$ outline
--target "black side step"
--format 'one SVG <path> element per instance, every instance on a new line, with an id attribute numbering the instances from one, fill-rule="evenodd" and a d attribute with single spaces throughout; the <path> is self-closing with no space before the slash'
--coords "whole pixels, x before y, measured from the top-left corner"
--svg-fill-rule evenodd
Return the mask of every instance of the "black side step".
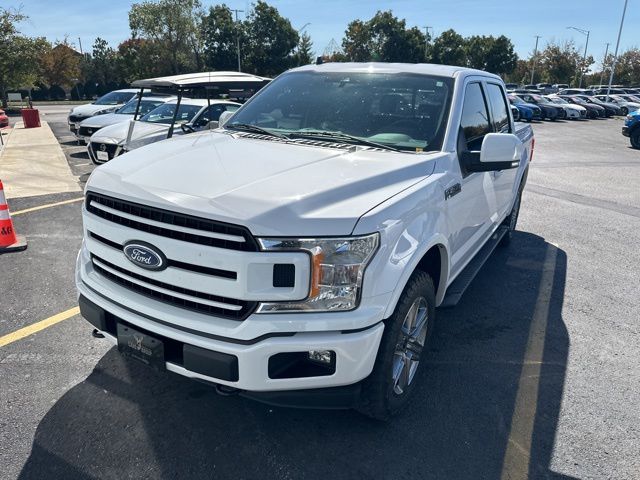
<path id="1" fill-rule="evenodd" d="M 484 264 L 491 255 L 504 236 L 508 231 L 508 226 L 500 226 L 493 234 L 476 255 L 448 288 L 446 292 L 443 301 L 440 306 L 442 308 L 454 307 L 460 300 L 462 296 Z"/>

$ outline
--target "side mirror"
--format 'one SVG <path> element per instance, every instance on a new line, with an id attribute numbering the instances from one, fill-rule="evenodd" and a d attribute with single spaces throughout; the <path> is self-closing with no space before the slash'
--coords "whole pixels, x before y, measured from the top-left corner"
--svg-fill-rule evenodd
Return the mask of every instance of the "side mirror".
<path id="1" fill-rule="evenodd" d="M 463 162 L 465 167 L 468 172 L 477 172 L 496 171 L 514 168 L 518 168 L 523 148 L 522 143 L 516 135 L 504 133 L 490 133 L 484 136 L 480 152 L 464 152 L 462 156 Z"/>
<path id="2" fill-rule="evenodd" d="M 208 122 L 205 128 L 211 130 L 219 128 L 219 121 L 215 121 L 213 120 Z"/>
<path id="3" fill-rule="evenodd" d="M 232 117 L 235 112 L 229 111 L 225 111 L 221 113 L 221 114 L 218 121 L 218 127 L 223 127 L 229 120 Z"/>

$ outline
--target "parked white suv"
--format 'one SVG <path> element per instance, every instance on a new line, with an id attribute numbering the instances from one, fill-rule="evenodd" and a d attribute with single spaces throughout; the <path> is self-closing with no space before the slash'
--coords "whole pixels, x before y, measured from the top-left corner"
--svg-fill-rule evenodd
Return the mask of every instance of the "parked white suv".
<path id="1" fill-rule="evenodd" d="M 216 384 L 217 388 L 273 403 L 312 406 L 351 406 L 379 419 L 400 411 L 418 380 L 419 363 L 433 329 L 436 306 L 454 305 L 498 242 L 507 242 L 514 231 L 533 147 L 531 126 L 513 123 L 501 78 L 481 71 L 440 65 L 335 63 L 297 68 L 281 75 L 240 108 L 221 129 L 177 137 L 127 153 L 94 170 L 88 182 L 83 210 L 84 238 L 77 262 L 76 278 L 81 314 L 124 353 L 155 367 Z"/>
<path id="2" fill-rule="evenodd" d="M 105 114 L 113 112 L 128 102 L 138 94 L 140 89 L 123 89 L 110 92 L 97 99 L 95 102 L 74 107 L 70 112 L 68 118 L 68 122 L 69 130 L 76 136 L 82 121 L 93 116 Z"/>

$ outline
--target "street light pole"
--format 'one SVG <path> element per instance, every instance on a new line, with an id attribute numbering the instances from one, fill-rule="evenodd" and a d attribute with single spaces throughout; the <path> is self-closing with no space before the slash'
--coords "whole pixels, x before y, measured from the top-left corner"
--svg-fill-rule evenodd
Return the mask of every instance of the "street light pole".
<path id="1" fill-rule="evenodd" d="M 429 43 L 429 31 L 430 27 L 433 31 L 433 27 L 431 26 L 426 26 L 422 27 L 425 28 L 425 61 L 428 60 L 427 53 L 428 55 Z"/>
<path id="2" fill-rule="evenodd" d="M 583 58 L 583 64 L 580 69 L 580 74 L 579 87 L 577 88 L 581 88 L 583 79 L 585 63 L 586 63 L 586 58 L 589 39 L 590 33 L 590 31 L 582 29 L 575 27 L 570 26 L 566 28 L 568 29 L 572 29 L 579 32 L 586 36 L 586 40 L 584 53 Z"/>
<path id="3" fill-rule="evenodd" d="M 536 40 L 535 47 L 534 51 L 533 62 L 531 73 L 531 77 L 530 84 L 533 84 L 534 79 L 535 65 L 536 67 L 537 58 L 538 42 L 541 37 L 542 36 L 537 35 L 535 36 Z"/>
<path id="4" fill-rule="evenodd" d="M 244 13 L 244 10 L 232 9 L 229 10 L 235 13 L 236 26 L 237 36 L 237 54 L 238 72 L 242 71 L 241 70 L 240 48 L 240 37 L 239 24 L 238 13 Z"/>
<path id="5" fill-rule="evenodd" d="M 606 100 L 608 102 L 616 65 L 619 46 L 620 41 L 627 7 L 628 0 L 625 0 L 621 21 L 619 29 L 618 35 L 614 57 L 611 68 L 610 78 L 609 79 Z"/>
<path id="6" fill-rule="evenodd" d="M 606 63 L 608 52 L 608 50 L 610 43 L 606 43 L 606 47 L 603 62 L 603 66 L 601 74 L 600 79 L 599 85 L 602 86 L 603 79 L 606 67 Z"/>

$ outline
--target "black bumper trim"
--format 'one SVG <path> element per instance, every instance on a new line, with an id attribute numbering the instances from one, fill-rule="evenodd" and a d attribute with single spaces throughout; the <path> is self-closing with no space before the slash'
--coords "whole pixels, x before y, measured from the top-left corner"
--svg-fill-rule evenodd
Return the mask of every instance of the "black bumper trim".
<path id="1" fill-rule="evenodd" d="M 348 409 L 356 407 L 361 394 L 361 381 L 351 385 L 313 389 L 280 391 L 268 391 L 260 392 L 239 390 L 238 394 L 246 398 L 273 406 L 280 407 L 306 409 L 323 409 L 327 410 Z"/>

